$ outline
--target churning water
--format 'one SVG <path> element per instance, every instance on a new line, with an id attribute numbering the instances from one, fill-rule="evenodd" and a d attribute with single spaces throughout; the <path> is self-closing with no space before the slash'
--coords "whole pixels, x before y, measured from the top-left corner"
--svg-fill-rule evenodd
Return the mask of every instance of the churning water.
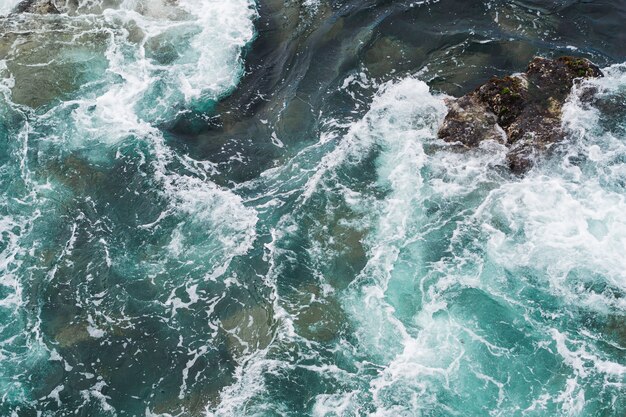
<path id="1" fill-rule="evenodd" d="M 387 416 L 624 416 L 626 412 L 626 97 L 626 4 L 570 1 L 428 1 L 59 0 L 59 15 L 8 14 L 17 2 L 0 0 L 0 79 L 0 416 Z M 604 66 L 605 77 L 574 86 L 562 118 L 569 137 L 523 178 L 508 172 L 504 147 L 494 143 L 464 153 L 436 139 L 437 129 L 446 114 L 445 98 L 468 91 L 490 75 L 521 71 L 532 55 L 557 56 L 568 52 L 588 57 Z"/>

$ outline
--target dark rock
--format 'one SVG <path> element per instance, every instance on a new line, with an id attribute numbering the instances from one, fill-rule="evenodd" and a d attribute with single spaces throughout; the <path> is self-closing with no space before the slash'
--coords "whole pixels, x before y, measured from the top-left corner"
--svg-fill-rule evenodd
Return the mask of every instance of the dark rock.
<path id="1" fill-rule="evenodd" d="M 25 0 L 18 4 L 15 10 L 16 13 L 23 13 L 46 14 L 61 14 L 57 8 L 52 0 Z"/>
<path id="2" fill-rule="evenodd" d="M 475 94 L 469 94 L 456 100 L 447 102 L 449 110 L 448 114 L 443 125 L 439 131 L 439 136 L 445 140 L 451 142 L 459 142 L 468 147 L 474 147 L 479 145 L 482 140 L 494 140 L 500 142 L 506 142 L 506 135 L 502 129 L 498 124 L 498 118 L 482 100 Z"/>
<path id="3" fill-rule="evenodd" d="M 525 73 L 501 78 L 493 78 L 472 92 L 454 101 L 448 103 L 449 111 L 439 131 L 439 137 L 447 142 L 457 142 L 467 147 L 476 147 L 484 140 L 494 140 L 507 145 L 510 149 L 507 155 L 509 166 L 514 173 L 523 173 L 533 166 L 533 158 L 564 138 L 564 133 L 561 128 L 561 119 L 562 107 L 574 83 L 577 79 L 603 76 L 601 70 L 587 59 L 568 57 L 561 57 L 557 59 L 534 58 L 530 63 Z"/>

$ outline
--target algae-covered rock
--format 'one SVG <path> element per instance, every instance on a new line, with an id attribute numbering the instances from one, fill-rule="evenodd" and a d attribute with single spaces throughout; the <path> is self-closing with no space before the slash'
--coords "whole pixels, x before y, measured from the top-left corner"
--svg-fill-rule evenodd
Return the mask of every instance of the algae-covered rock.
<path id="1" fill-rule="evenodd" d="M 439 136 L 447 141 L 455 142 L 459 142 L 468 147 L 474 147 L 479 145 L 481 141 L 486 140 L 505 141 L 506 137 L 503 130 L 499 126 L 497 122 L 497 116 L 488 108 L 487 104 L 482 102 L 475 94 L 470 94 L 462 97 L 457 100 L 452 100 L 447 102 L 449 112 L 439 132 Z"/>
<path id="2" fill-rule="evenodd" d="M 18 4 L 15 11 L 18 13 L 51 14 L 58 14 L 60 13 L 56 6 L 52 0 L 25 0 Z"/>
<path id="3" fill-rule="evenodd" d="M 485 140 L 494 140 L 506 144 L 510 149 L 507 155 L 508 164 L 512 171 L 519 174 L 524 172 L 530 168 L 536 156 L 564 138 L 561 122 L 562 107 L 576 79 L 602 76 L 601 70 L 587 59 L 570 57 L 561 57 L 557 59 L 534 58 L 524 73 L 501 78 L 495 77 L 465 96 L 448 103 L 449 111 L 439 131 L 439 137 L 447 142 L 457 142 L 467 147 L 475 147 Z"/>

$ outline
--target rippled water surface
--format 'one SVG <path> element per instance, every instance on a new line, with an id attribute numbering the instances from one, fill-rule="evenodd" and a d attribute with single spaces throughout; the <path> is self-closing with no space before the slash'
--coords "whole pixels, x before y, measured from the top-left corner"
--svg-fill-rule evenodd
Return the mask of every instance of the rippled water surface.
<path id="1" fill-rule="evenodd" d="M 413 1 L 369 0 L 54 0 L 60 15 L 13 14 L 17 1 L 0 0 L 0 283 L 0 416 L 329 416 L 425 417 L 456 416 L 625 416 L 626 405 L 626 1 L 467 0 Z M 438 140 L 435 133 L 446 114 L 445 97 L 465 94 L 491 76 L 523 71 L 534 55 L 554 57 L 566 54 L 588 57 L 604 69 L 605 77 L 576 85 L 564 109 L 563 124 L 568 136 L 522 178 L 507 171 L 506 148 L 494 143 L 464 153 Z"/>

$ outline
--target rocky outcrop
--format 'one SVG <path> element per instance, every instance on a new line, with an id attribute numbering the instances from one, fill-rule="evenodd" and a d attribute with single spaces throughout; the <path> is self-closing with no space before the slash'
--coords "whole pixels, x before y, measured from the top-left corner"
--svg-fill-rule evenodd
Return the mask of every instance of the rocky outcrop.
<path id="1" fill-rule="evenodd" d="M 14 12 L 21 13 L 48 14 L 59 14 L 59 11 L 52 0 L 23 0 L 16 8 Z"/>
<path id="2" fill-rule="evenodd" d="M 494 140 L 504 144 L 509 148 L 507 156 L 508 163 L 512 171 L 519 174 L 525 172 L 532 166 L 535 155 L 540 154 L 565 137 L 561 127 L 561 117 L 562 107 L 575 81 L 579 79 L 603 76 L 601 70 L 587 59 L 570 57 L 561 57 L 557 59 L 534 58 L 524 73 L 501 78 L 495 77 L 465 96 L 448 103 L 449 111 L 439 131 L 439 137 L 447 142 L 459 143 L 466 147 L 476 147 L 484 140 Z"/>

